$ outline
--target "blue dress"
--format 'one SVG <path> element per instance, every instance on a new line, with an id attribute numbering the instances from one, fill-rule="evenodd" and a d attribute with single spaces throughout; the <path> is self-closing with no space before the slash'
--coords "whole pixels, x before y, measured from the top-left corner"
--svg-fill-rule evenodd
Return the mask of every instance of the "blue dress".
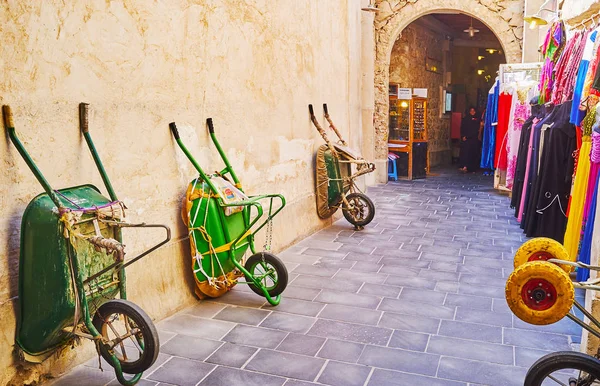
<path id="1" fill-rule="evenodd" d="M 589 214 L 584 226 L 584 231 L 582 240 L 580 246 L 578 261 L 583 263 L 590 264 L 591 258 L 591 250 L 594 231 L 594 225 L 597 203 L 600 174 L 596 179 L 595 189 L 590 203 Z M 579 281 L 586 281 L 589 277 L 589 270 L 584 268 L 578 268 L 576 280 Z"/>
<path id="2" fill-rule="evenodd" d="M 480 165 L 481 168 L 494 170 L 495 142 L 495 137 L 496 125 L 498 121 L 498 110 L 499 88 L 499 81 L 497 80 L 488 95 L 485 117 L 485 121 L 483 133 L 482 154 Z"/>
<path id="3" fill-rule="evenodd" d="M 594 45 L 597 35 L 597 31 L 593 31 L 588 37 L 578 71 L 573 96 L 573 102 L 570 117 L 570 122 L 579 127 L 586 114 L 586 110 L 580 110 L 579 108 L 581 101 L 584 85 L 590 61 L 594 54 Z"/>

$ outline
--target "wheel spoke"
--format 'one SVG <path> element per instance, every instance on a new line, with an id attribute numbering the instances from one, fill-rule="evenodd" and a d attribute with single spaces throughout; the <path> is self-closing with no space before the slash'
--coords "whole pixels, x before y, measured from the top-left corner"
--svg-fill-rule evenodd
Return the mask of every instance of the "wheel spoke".
<path id="1" fill-rule="evenodd" d="M 117 340 L 118 345 L 121 347 L 123 361 L 127 361 L 127 355 L 123 341 L 122 337 L 118 332 L 111 321 L 107 321 L 106 323 L 116 336 L 114 340 Z M 120 319 L 118 318 L 118 316 L 116 320 Z"/>
<path id="2" fill-rule="evenodd" d="M 137 332 L 133 331 L 136 330 L 140 331 L 139 330 L 138 328 L 133 328 L 127 315 L 124 315 L 125 324 L 128 331 L 129 338 L 133 343 L 135 347 L 140 352 L 138 353 L 143 354 L 143 351 L 139 345 L 137 341 L 137 336 L 136 338 Z"/>
<path id="3" fill-rule="evenodd" d="M 560 381 L 556 378 L 551 375 L 548 376 L 548 377 L 553 380 L 557 383 L 562 386 L 570 386 L 568 385 L 567 385 Z"/>

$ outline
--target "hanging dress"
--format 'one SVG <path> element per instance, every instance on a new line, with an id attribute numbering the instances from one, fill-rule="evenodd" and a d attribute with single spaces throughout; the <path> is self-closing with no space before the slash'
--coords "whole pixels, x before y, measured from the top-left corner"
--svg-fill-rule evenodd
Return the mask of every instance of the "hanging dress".
<path id="1" fill-rule="evenodd" d="M 576 147 L 576 138 L 575 127 L 569 121 L 572 102 L 568 101 L 554 108 L 556 112 L 552 126 L 546 135 L 540 169 L 540 178 L 536 209 L 537 225 L 532 235 L 536 237 L 548 237 L 562 243 L 564 238 L 567 221 L 566 210 L 570 191 L 574 165 L 572 154 Z"/>
<path id="2" fill-rule="evenodd" d="M 578 127 L 585 116 L 585 108 L 582 109 L 580 105 L 582 100 L 582 96 L 584 84 L 590 63 L 594 56 L 594 51 L 595 43 L 598 32 L 597 29 L 587 35 L 587 37 L 582 57 L 577 74 L 573 95 L 573 103 L 570 118 L 570 122 Z"/>
<path id="3" fill-rule="evenodd" d="M 508 130 L 507 151 L 507 165 L 506 186 L 508 189 L 512 189 L 515 178 L 518 156 L 520 148 L 519 146 L 521 139 L 523 125 L 531 114 L 531 108 L 528 101 L 526 100 L 527 90 L 517 91 L 516 104 L 514 110 L 512 125 Z"/>
<path id="4" fill-rule="evenodd" d="M 495 133 L 498 115 L 499 81 L 497 80 L 488 94 L 488 99 L 485 113 L 482 149 L 482 153 L 480 165 L 482 169 L 494 169 L 495 138 Z"/>
<path id="5" fill-rule="evenodd" d="M 505 170 L 507 167 L 506 146 L 507 142 L 507 136 L 510 117 L 511 106 L 513 98 L 512 94 L 505 92 L 499 94 L 498 107 L 498 123 L 496 127 L 496 138 L 494 162 L 495 168 Z"/>

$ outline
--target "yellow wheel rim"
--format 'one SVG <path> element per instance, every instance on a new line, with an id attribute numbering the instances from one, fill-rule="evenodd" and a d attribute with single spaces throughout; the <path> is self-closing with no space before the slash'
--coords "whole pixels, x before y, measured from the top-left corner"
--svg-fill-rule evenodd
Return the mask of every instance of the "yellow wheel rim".
<path id="1" fill-rule="evenodd" d="M 550 259 L 556 259 L 575 262 L 576 256 L 571 257 L 564 246 L 558 242 L 550 238 L 541 237 L 532 239 L 522 244 L 515 254 L 514 261 L 514 265 L 515 269 L 528 262 L 535 261 L 546 261 Z M 573 271 L 575 267 L 565 264 L 558 264 L 565 272 L 569 273 Z"/>
<path id="2" fill-rule="evenodd" d="M 523 264 L 513 271 L 507 280 L 505 292 L 506 299 L 510 309 L 518 318 L 528 323 L 536 325 L 545 325 L 554 323 L 560 320 L 569 312 L 573 305 L 575 293 L 573 284 L 568 274 L 555 264 L 543 261 L 534 261 Z"/>

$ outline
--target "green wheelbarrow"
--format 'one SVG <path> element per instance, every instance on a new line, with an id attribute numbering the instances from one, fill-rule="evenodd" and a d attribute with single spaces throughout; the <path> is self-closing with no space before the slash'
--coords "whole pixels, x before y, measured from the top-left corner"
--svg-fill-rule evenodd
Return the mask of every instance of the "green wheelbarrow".
<path id="1" fill-rule="evenodd" d="M 200 176 L 189 183 L 182 207 L 182 217 L 189 230 L 194 277 L 196 282 L 196 295 L 200 298 L 221 296 L 238 283 L 237 279 L 243 276 L 250 289 L 259 295 L 265 297 L 270 304 L 277 305 L 280 301 L 280 295 L 287 286 L 288 274 L 286 267 L 280 259 L 269 252 L 272 238 L 272 220 L 285 206 L 285 198 L 280 194 L 271 194 L 247 197 L 243 192 L 241 184 L 218 141 L 215 134 L 212 119 L 208 117 L 207 122 L 211 138 L 225 165 L 222 171 L 209 175 L 205 173 L 183 143 L 174 122 L 169 125 L 176 142 L 198 172 Z M 256 253 L 254 239 L 254 234 L 265 227 L 267 232 L 264 251 Z M 245 254 L 249 248 L 253 253 L 242 265 Z M 264 212 L 262 202 L 269 202 L 268 213 Z M 234 182 L 229 181 L 227 174 Z"/>
<path id="2" fill-rule="evenodd" d="M 150 317 L 138 306 L 126 299 L 126 285 L 125 268 L 170 241 L 170 229 L 165 225 L 127 223 L 125 217 L 125 205 L 117 198 L 88 131 L 87 104 L 79 105 L 81 130 L 108 192 L 109 198 L 101 194 L 98 188 L 90 184 L 57 190 L 53 190 L 25 149 L 16 134 L 10 107 L 3 106 L 4 124 L 11 140 L 45 191 L 30 202 L 22 216 L 19 269 L 19 304 L 16 339 L 20 357 L 29 362 L 40 363 L 56 352 L 73 344 L 79 337 L 94 340 L 99 354 L 114 368 L 118 381 L 124 385 L 134 385 L 157 358 L 159 347 L 159 337 Z M 137 256 L 126 260 L 122 236 L 122 228 L 163 228 L 166 232 L 165 239 Z M 133 375 L 126 379 L 124 373 Z"/>

